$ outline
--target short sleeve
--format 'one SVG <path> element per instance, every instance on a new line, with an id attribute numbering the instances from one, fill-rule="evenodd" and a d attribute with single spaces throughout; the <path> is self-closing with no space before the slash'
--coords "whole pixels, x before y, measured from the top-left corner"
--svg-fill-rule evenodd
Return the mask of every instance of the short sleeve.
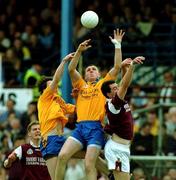
<path id="1" fill-rule="evenodd" d="M 105 81 L 114 80 L 112 76 L 111 76 L 108 72 L 105 77 L 102 79 Z"/>
<path id="2" fill-rule="evenodd" d="M 49 85 L 43 92 L 40 97 L 41 100 L 44 100 L 42 99 L 46 100 L 47 98 L 51 98 L 52 97 L 54 93 L 51 89 Z"/>
<path id="3" fill-rule="evenodd" d="M 22 147 L 20 146 L 18 147 L 14 150 L 14 151 L 18 158 L 21 160 L 22 156 Z"/>
<path id="4" fill-rule="evenodd" d="M 72 84 L 74 88 L 76 88 L 80 89 L 85 83 L 84 79 L 81 77 L 79 80 L 73 83 Z"/>

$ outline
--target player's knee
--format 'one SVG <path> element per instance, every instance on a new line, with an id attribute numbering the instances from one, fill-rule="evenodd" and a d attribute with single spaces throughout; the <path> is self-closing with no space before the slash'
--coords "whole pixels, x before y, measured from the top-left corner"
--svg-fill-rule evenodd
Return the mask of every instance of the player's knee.
<path id="1" fill-rule="evenodd" d="M 96 169 L 95 167 L 95 163 L 92 162 L 94 161 L 87 161 L 89 162 L 85 162 L 85 167 L 86 173 L 89 173 Z"/>
<path id="2" fill-rule="evenodd" d="M 69 160 L 69 156 L 65 153 L 60 153 L 58 156 L 58 161 L 63 162 L 61 163 L 65 163 Z"/>

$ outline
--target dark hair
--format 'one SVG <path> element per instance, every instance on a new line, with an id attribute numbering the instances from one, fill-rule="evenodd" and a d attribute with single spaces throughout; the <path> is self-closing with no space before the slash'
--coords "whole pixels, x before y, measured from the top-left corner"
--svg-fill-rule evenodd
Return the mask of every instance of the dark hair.
<path id="1" fill-rule="evenodd" d="M 111 92 L 110 85 L 115 83 L 115 81 L 111 80 L 110 81 L 106 81 L 102 84 L 101 89 L 101 90 L 103 94 L 106 98 L 110 98 L 107 96 L 108 95 L 106 94 Z"/>
<path id="2" fill-rule="evenodd" d="M 46 90 L 47 85 L 47 81 L 49 81 L 53 79 L 53 78 L 48 76 L 47 78 L 47 76 L 43 76 L 39 82 L 38 81 L 39 92 L 42 94 L 44 90 L 45 88 Z"/>
<path id="3" fill-rule="evenodd" d="M 31 127 L 34 125 L 39 125 L 39 121 L 35 120 L 33 121 L 31 121 L 27 127 L 27 132 L 30 132 L 31 131 Z"/>

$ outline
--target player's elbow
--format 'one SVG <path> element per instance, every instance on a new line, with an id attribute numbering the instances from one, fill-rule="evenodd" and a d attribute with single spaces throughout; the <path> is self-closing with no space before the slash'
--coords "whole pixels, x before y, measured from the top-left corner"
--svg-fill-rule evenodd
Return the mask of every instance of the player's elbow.
<path id="1" fill-rule="evenodd" d="M 118 74 L 120 70 L 120 67 L 118 65 L 117 67 L 113 67 L 109 72 L 109 73 L 111 76 L 112 77 L 115 79 L 116 79 Z"/>

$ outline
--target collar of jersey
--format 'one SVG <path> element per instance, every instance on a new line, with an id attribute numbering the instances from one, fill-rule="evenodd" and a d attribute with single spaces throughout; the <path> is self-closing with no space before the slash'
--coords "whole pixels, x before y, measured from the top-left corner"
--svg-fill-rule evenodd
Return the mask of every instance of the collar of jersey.
<path id="1" fill-rule="evenodd" d="M 96 85 L 97 81 L 93 81 L 95 82 L 87 82 L 88 85 Z"/>
<path id="2" fill-rule="evenodd" d="M 35 148 L 40 148 L 40 145 L 37 146 L 35 145 L 34 144 L 30 139 L 30 145 L 31 145 Z"/>

